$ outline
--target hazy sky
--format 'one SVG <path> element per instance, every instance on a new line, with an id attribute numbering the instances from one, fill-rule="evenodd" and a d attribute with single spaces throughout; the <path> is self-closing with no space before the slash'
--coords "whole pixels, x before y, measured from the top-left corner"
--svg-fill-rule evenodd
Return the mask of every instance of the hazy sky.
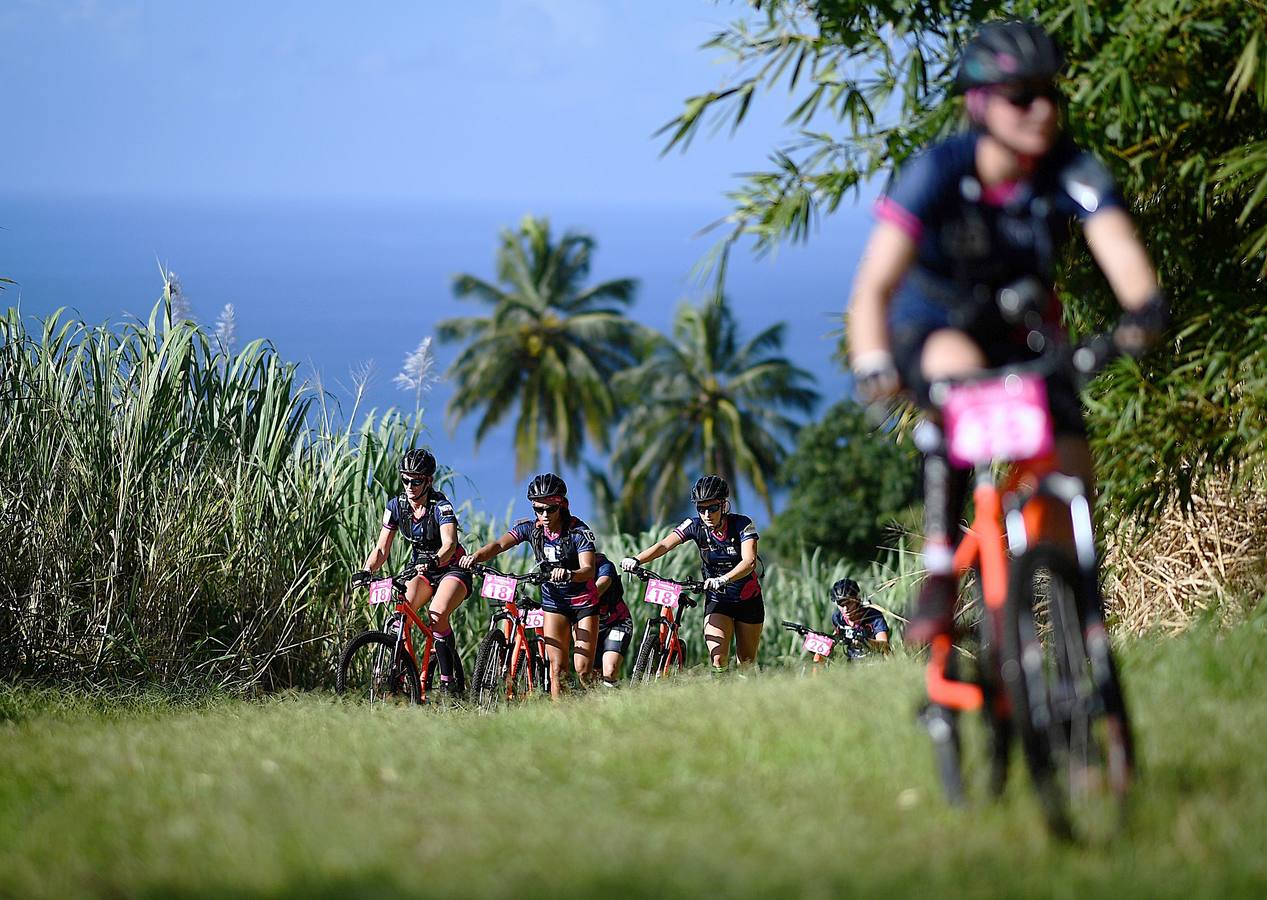
<path id="1" fill-rule="evenodd" d="M 425 199 L 466 204 L 719 207 L 734 173 L 761 167 L 789 105 L 781 91 L 754 105 L 752 119 L 731 139 L 726 132 L 661 160 L 651 134 L 679 110 L 686 95 L 719 86 L 732 68 L 698 46 L 725 23 L 747 11 L 746 4 L 689 0 L 488 0 L 346 3 L 281 0 L 5 0 L 0 7 L 0 80 L 5 86 L 5 138 L 0 158 L 9 188 L 64 193 Z"/>

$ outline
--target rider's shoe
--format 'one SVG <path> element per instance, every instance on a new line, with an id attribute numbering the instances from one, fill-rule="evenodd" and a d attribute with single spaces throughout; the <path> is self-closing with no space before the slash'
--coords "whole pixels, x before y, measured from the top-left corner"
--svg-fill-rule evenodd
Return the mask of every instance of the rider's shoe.
<path id="1" fill-rule="evenodd" d="M 929 575 L 924 581 L 917 600 L 916 609 L 904 632 L 904 638 L 907 643 L 916 646 L 928 645 L 938 636 L 951 634 L 953 627 L 953 616 L 956 597 L 956 583 L 954 577 L 947 575 Z"/>

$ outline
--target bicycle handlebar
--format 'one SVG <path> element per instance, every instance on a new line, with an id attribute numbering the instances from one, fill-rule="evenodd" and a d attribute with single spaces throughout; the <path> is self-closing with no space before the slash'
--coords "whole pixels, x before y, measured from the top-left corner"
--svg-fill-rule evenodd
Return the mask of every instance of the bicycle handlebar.
<path id="1" fill-rule="evenodd" d="M 696 593 L 703 593 L 705 583 L 701 580 L 691 580 L 683 581 L 666 577 L 642 566 L 638 566 L 627 574 L 633 575 L 644 582 L 653 579 L 678 585 L 685 591 Z"/>
<path id="2" fill-rule="evenodd" d="M 782 620 L 781 624 L 784 628 L 795 632 L 803 636 L 812 634 L 832 640 L 839 640 L 835 636 L 812 629 L 800 623 L 787 620 Z"/>
<path id="3" fill-rule="evenodd" d="M 540 585 L 550 581 L 550 571 L 541 569 L 522 574 L 501 571 L 484 564 L 478 564 L 472 567 L 472 571 L 481 575 L 489 574 L 516 579 L 518 581 L 534 585 Z"/>

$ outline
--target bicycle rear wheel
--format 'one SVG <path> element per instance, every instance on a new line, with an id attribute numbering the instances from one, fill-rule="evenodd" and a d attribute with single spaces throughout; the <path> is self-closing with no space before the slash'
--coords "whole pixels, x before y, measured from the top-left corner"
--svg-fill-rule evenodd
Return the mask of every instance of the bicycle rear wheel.
<path id="1" fill-rule="evenodd" d="M 369 631 L 356 636 L 346 647 L 341 655 L 337 676 L 336 691 L 374 704 L 421 703 L 420 677 L 413 660 L 403 646 L 398 644 L 396 636 L 377 631 Z"/>
<path id="2" fill-rule="evenodd" d="M 1133 747 L 1125 705 L 1093 583 L 1089 584 L 1069 557 L 1053 547 L 1039 545 L 1014 563 L 1005 630 L 1006 654 L 1003 669 L 1025 755 L 1051 831 L 1064 838 L 1094 843 L 1109 839 L 1120 827 L 1133 774 Z"/>

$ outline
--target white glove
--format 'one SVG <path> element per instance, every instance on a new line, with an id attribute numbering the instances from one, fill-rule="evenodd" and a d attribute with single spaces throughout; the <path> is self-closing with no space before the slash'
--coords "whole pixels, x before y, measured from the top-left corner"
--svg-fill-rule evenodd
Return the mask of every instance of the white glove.
<path id="1" fill-rule="evenodd" d="M 625 572 L 631 572 L 639 566 L 638 560 L 634 557 L 626 557 L 621 560 L 620 567 Z"/>
<path id="2" fill-rule="evenodd" d="M 720 591 L 728 582 L 725 578 L 719 577 L 712 577 L 705 580 L 704 585 L 705 590 L 713 592 Z"/>
<path id="3" fill-rule="evenodd" d="M 884 350 L 874 350 L 867 353 L 859 354 L 851 359 L 852 369 L 856 393 L 865 405 L 886 400 L 895 394 L 900 386 L 900 379 L 891 354 Z"/>

